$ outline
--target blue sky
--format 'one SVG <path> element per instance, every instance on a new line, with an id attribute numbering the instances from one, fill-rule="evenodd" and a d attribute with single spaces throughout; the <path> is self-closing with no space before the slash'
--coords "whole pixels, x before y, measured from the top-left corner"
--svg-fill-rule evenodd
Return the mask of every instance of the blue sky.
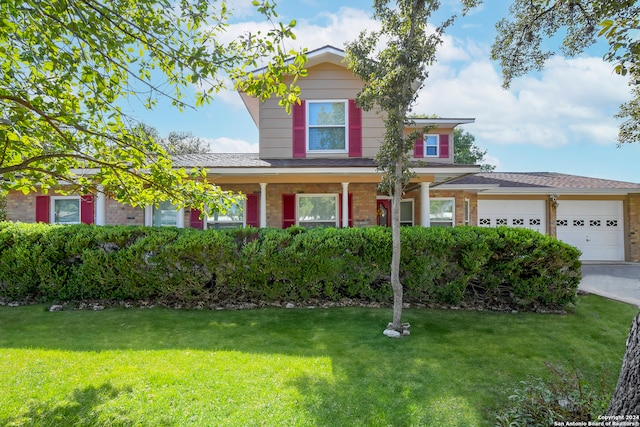
<path id="1" fill-rule="evenodd" d="M 627 80 L 614 74 L 611 65 L 601 61 L 607 44 L 600 43 L 578 58 L 553 57 L 544 71 L 516 79 L 509 90 L 502 89 L 498 64 L 489 60 L 489 51 L 496 32 L 494 23 L 508 14 L 509 0 L 485 0 L 485 4 L 465 17 L 460 18 L 447 31 L 444 44 L 438 50 L 438 61 L 432 68 L 413 112 L 423 114 L 435 114 L 441 117 L 472 117 L 477 121 L 463 128 L 475 136 L 476 145 L 488 151 L 487 159 L 503 172 L 556 172 L 640 183 L 640 144 L 626 144 L 618 149 L 616 140 L 619 121 L 613 117 L 621 103 L 629 98 Z M 230 90 L 221 92 L 213 103 L 195 111 L 178 112 L 163 103 L 152 111 L 144 111 L 141 106 L 130 105 L 133 116 L 158 129 L 162 136 L 171 131 L 188 131 L 209 141 L 213 152 L 257 152 L 258 131 L 236 92 Z M 278 7 L 280 17 L 285 23 L 294 18 L 297 22 L 295 48 L 306 47 L 310 50 L 329 44 L 341 48 L 362 30 L 376 28 L 377 24 L 371 19 L 371 0 L 352 0 L 348 2 L 332 0 L 279 0 Z M 234 11 L 234 18 L 228 32 L 230 36 L 266 26 L 253 11 L 250 0 L 236 0 L 228 2 Z M 438 24 L 438 18 L 457 10 L 457 0 L 442 0 L 441 10 L 431 23 Z"/>

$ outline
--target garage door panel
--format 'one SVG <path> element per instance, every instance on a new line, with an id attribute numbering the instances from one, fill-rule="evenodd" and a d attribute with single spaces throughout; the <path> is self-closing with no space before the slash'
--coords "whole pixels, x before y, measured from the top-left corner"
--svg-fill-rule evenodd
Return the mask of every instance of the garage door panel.
<path id="1" fill-rule="evenodd" d="M 624 260 L 624 228 L 622 212 L 623 208 L 621 201 L 560 201 L 557 211 L 557 236 L 561 240 L 579 248 L 583 253 L 581 260 L 612 260 L 619 261 Z"/>
<path id="2" fill-rule="evenodd" d="M 493 227 L 504 226 L 528 228 L 542 233 L 546 233 L 546 228 L 545 201 L 539 200 L 478 200 L 478 226 Z"/>

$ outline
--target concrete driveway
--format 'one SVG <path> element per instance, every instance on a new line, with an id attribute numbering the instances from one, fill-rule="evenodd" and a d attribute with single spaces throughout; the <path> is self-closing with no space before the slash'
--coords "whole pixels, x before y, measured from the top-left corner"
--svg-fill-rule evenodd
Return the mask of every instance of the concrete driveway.
<path id="1" fill-rule="evenodd" d="M 579 286 L 579 290 L 635 305 L 640 307 L 640 263 L 625 263 L 621 262 L 617 263 L 591 262 L 585 261 L 582 267 L 582 280 Z"/>

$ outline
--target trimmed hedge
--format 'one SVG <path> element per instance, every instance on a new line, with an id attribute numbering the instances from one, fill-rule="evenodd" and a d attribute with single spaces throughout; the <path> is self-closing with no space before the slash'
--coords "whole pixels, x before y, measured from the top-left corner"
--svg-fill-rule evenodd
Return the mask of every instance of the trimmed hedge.
<path id="1" fill-rule="evenodd" d="M 59 226 L 0 222 L 0 298 L 6 301 L 115 300 L 148 300 L 169 304 L 198 304 L 217 305 L 231 303 L 290 301 L 339 301 L 346 298 L 366 302 L 390 302 L 392 298 L 389 276 L 391 253 L 391 229 L 378 227 L 339 229 L 332 228 L 307 230 L 297 227 L 278 229 L 197 230 L 191 229 L 80 225 Z M 468 305 L 490 308 L 557 309 L 573 303 L 580 278 L 579 250 L 552 238 L 526 229 L 465 227 L 445 228 L 403 227 L 401 279 L 405 288 L 405 301 L 410 303 Z"/>

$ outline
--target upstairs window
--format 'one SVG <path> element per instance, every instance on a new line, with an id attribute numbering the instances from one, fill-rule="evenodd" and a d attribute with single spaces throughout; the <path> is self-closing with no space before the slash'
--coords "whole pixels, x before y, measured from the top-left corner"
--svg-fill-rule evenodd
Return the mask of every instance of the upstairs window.
<path id="1" fill-rule="evenodd" d="M 347 113 L 347 101 L 307 101 L 308 109 L 307 131 L 308 135 L 307 139 L 308 143 L 307 151 L 311 152 L 346 152 L 348 148 Z"/>
<path id="2" fill-rule="evenodd" d="M 439 135 L 424 135 L 424 157 L 439 157 Z"/>
<path id="3" fill-rule="evenodd" d="M 417 138 L 414 145 L 414 158 L 436 158 L 453 160 L 450 156 L 450 135 L 448 134 L 425 134 Z"/>

